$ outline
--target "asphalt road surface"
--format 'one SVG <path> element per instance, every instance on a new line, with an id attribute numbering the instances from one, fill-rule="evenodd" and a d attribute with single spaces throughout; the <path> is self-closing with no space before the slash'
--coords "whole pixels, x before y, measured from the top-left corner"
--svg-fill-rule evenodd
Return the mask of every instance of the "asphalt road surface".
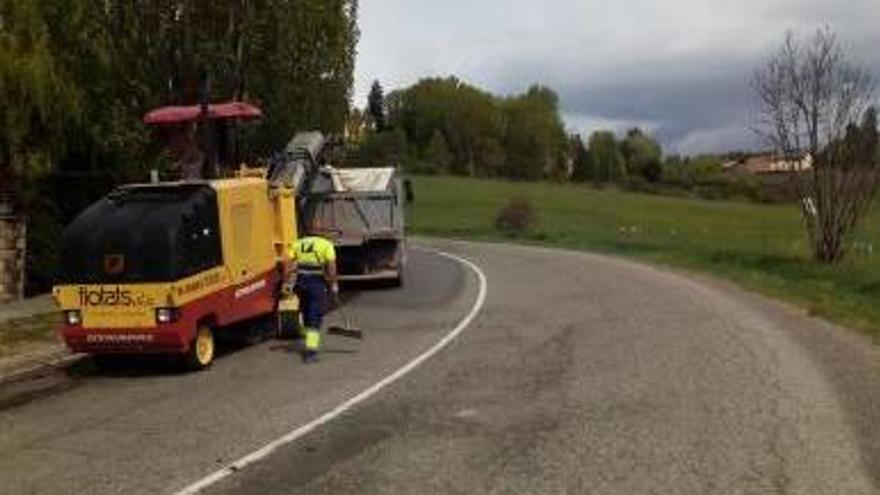
<path id="1" fill-rule="evenodd" d="M 614 494 L 671 493 L 758 493 L 849 494 L 876 493 L 880 472 L 880 355 L 867 339 L 812 318 L 798 311 L 702 277 L 683 275 L 610 258 L 531 248 L 438 242 L 432 246 L 471 259 L 486 276 L 488 297 L 477 318 L 446 348 L 385 389 L 309 433 L 209 486 L 206 493 L 603 493 Z M 184 374 L 148 366 L 112 374 L 83 371 L 58 392 L 0 411 L 0 493 L 174 493 L 301 427 L 395 372 L 444 338 L 473 309 L 480 290 L 480 277 L 458 262 L 424 251 L 413 251 L 405 289 L 357 293 L 346 303 L 347 316 L 369 333 L 361 343 L 331 337 L 322 363 L 304 367 L 285 343 L 272 342 L 227 353 L 206 373 Z"/>

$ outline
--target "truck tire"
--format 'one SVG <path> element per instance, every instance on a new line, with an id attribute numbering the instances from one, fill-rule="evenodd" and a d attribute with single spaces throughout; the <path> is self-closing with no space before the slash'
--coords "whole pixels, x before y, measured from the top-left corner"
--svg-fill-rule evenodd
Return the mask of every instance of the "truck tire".
<path id="1" fill-rule="evenodd" d="M 190 370 L 195 371 L 200 371 L 206 369 L 213 363 L 215 356 L 216 346 L 213 329 L 209 325 L 203 324 L 198 327 L 195 338 L 190 346 L 189 350 L 185 356 L 185 363 Z"/>

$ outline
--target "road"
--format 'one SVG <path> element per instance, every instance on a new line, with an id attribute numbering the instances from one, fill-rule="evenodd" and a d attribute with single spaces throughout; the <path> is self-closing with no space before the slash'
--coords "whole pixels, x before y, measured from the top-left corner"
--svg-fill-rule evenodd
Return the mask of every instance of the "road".
<path id="1" fill-rule="evenodd" d="M 770 493 L 877 493 L 880 462 L 880 353 L 863 337 L 715 281 L 605 257 L 531 248 L 442 242 L 430 246 L 471 259 L 486 276 L 488 296 L 476 319 L 446 348 L 397 381 L 322 426 L 208 487 L 206 493 Z M 480 277 L 459 263 L 426 251 L 414 251 L 405 289 L 360 293 L 347 302 L 347 313 L 370 333 L 364 343 L 331 340 L 324 361 L 310 368 L 299 363 L 286 344 L 270 343 L 231 352 L 206 373 L 184 374 L 150 367 L 112 374 L 84 373 L 59 392 L 0 412 L 0 493 L 174 493 L 301 427 L 398 370 L 444 338 L 473 308 L 480 290 Z"/>

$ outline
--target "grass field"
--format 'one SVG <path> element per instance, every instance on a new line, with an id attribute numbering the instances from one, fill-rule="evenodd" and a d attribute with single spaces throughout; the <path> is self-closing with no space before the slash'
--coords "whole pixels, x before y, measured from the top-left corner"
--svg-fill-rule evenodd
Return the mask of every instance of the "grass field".
<path id="1" fill-rule="evenodd" d="M 410 231 L 416 235 L 497 241 L 512 241 L 493 226 L 496 215 L 509 198 L 527 198 L 537 210 L 537 222 L 530 231 L 513 239 L 517 242 L 553 246 L 626 256 L 713 274 L 736 282 L 746 287 L 805 307 L 813 314 L 838 322 L 880 338 L 880 215 L 872 215 L 853 239 L 847 259 L 837 266 L 823 266 L 812 260 L 796 207 L 733 202 L 672 198 L 594 189 L 588 186 L 522 183 L 442 177 L 417 177 L 413 179 L 416 199 L 409 212 Z"/>

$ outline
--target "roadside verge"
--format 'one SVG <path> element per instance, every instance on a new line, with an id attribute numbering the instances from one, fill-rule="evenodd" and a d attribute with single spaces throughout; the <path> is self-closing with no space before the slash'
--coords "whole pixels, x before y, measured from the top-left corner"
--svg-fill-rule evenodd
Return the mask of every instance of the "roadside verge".
<path id="1" fill-rule="evenodd" d="M 0 306 L 0 384 L 4 384 L 39 372 L 44 369 L 61 367 L 80 357 L 70 355 L 60 338 L 58 331 L 60 321 L 51 296 L 48 294 Z"/>

